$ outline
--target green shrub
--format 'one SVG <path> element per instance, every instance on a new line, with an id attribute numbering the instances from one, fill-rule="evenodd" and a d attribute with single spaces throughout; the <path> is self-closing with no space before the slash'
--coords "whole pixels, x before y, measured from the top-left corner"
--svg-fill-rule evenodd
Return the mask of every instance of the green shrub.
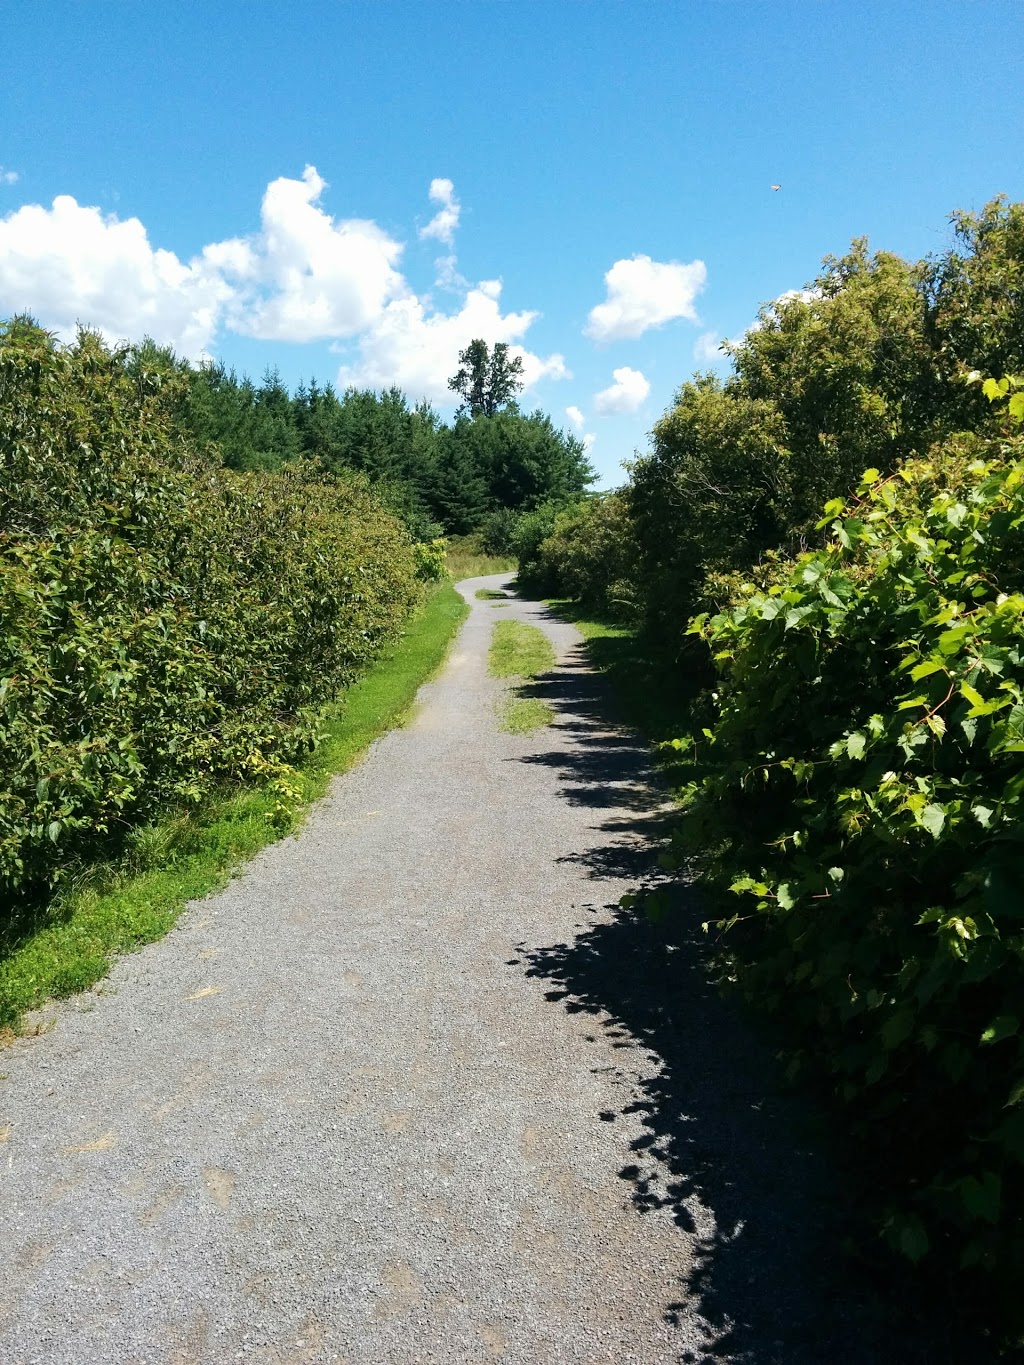
<path id="1" fill-rule="evenodd" d="M 963 437 L 886 479 L 869 470 L 854 500 L 826 507 L 832 535 L 825 549 L 799 557 L 784 580 L 762 591 L 749 584 L 732 607 L 691 627 L 711 646 L 719 670 L 718 715 L 695 747 L 701 775 L 687 790 L 679 850 L 696 859 L 712 887 L 737 909 L 720 912 L 724 971 L 749 999 L 775 1013 L 791 1043 L 790 1071 L 827 1076 L 846 1113 L 878 1196 L 877 1216 L 891 1243 L 915 1260 L 933 1249 L 1011 1276 L 1024 1268 L 1024 619 L 1024 440 Z"/>
<path id="2" fill-rule="evenodd" d="M 551 595 L 568 597 L 606 614 L 628 616 L 634 605 L 631 573 L 633 565 L 633 539 L 626 503 L 620 494 L 609 494 L 590 498 L 559 513 L 555 519 L 551 533 L 542 541 L 536 552 L 537 574 Z"/>
<path id="3" fill-rule="evenodd" d="M 175 429 L 176 377 L 165 369 L 148 372 L 86 333 L 71 347 L 59 347 L 37 329 L 14 323 L 0 332 L 0 890 L 8 894 L 55 881 L 70 864 L 168 805 L 192 802 L 223 781 L 284 764 L 317 741 L 317 709 L 361 673 L 398 629 L 417 596 L 413 547 L 397 519 L 382 509 L 363 481 L 334 481 L 301 464 L 275 474 L 233 474 L 197 453 Z"/>
<path id="4" fill-rule="evenodd" d="M 414 545 L 416 576 L 423 582 L 441 582 L 447 575 L 447 541 L 442 537 L 435 537 L 426 542 L 419 542 Z"/>
<path id="5" fill-rule="evenodd" d="M 551 596 L 557 592 L 557 586 L 543 560 L 542 545 L 553 532 L 561 507 L 554 503 L 547 503 L 521 515 L 518 522 L 513 543 L 513 548 L 518 565 L 518 582 L 525 591 L 542 596 Z"/>

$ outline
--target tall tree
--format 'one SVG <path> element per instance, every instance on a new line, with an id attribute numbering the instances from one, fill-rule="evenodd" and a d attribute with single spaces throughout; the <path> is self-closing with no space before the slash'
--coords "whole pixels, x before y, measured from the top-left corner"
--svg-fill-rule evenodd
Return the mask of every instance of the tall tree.
<path id="1" fill-rule="evenodd" d="M 484 339 L 474 339 L 459 355 L 460 368 L 448 381 L 449 389 L 461 395 L 463 401 L 459 412 L 473 417 L 492 416 L 504 407 L 515 404 L 516 395 L 523 389 L 523 362 L 520 356 L 510 357 L 508 343 L 496 342 L 492 353 Z"/>

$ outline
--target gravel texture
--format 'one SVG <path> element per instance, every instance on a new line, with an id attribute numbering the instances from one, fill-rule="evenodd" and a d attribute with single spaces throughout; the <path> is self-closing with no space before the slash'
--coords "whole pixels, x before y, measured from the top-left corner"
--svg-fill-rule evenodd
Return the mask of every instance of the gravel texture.
<path id="1" fill-rule="evenodd" d="M 53 1026 L 0 1055 L 0 1361 L 7 1365 L 47 1362 L 462 1362 L 869 1361 L 912 1358 L 878 1346 L 878 1315 L 856 1298 L 835 1299 L 817 1211 L 829 1204 L 828 1175 L 800 1135 L 800 1121 L 768 1087 L 768 1058 L 706 988 L 695 943 L 614 908 L 618 897 L 652 875 L 644 840 L 666 807 L 635 738 L 610 723 L 600 683 L 585 668 L 577 634 L 533 603 L 475 601 L 475 590 L 508 581 L 495 575 L 459 585 L 473 608 L 443 676 L 423 689 L 413 721 L 376 743 L 360 766 L 335 782 L 298 836 L 266 848 L 223 892 L 189 907 L 167 938 L 119 961 L 97 990 L 47 1011 Z M 523 737 L 499 733 L 494 710 L 506 688 L 485 673 L 491 626 L 505 615 L 542 625 L 560 663 L 535 689 L 555 710 L 554 724 Z"/>

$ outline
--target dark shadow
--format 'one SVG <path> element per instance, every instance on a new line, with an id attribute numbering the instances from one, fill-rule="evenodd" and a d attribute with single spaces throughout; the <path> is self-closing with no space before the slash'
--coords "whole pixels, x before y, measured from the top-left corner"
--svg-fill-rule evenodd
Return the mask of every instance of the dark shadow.
<path id="1" fill-rule="evenodd" d="M 595 919 L 570 942 L 550 945 L 519 944 L 516 965 L 543 987 L 544 998 L 560 1010 L 593 1015 L 592 1037 L 638 1054 L 639 1093 L 627 1107 L 595 1114 L 593 1121 L 614 1124 L 627 1114 L 641 1117 L 643 1136 L 623 1143 L 620 1175 L 638 1216 L 667 1213 L 688 1236 L 680 1245 L 681 1266 L 691 1246 L 697 1252 L 691 1268 L 681 1273 L 678 1301 L 665 1307 L 669 1319 L 699 1317 L 706 1324 L 707 1345 L 679 1359 L 704 1365 L 723 1360 L 749 1365 L 971 1365 L 995 1358 L 969 1329 L 954 1331 L 953 1310 L 922 1293 L 879 1247 L 878 1273 L 843 1250 L 857 1222 L 825 1117 L 810 1099 L 786 1091 L 761 1025 L 724 1000 L 712 981 L 709 942 L 696 892 L 658 872 L 657 841 L 671 815 L 645 743 L 609 720 L 614 713 L 607 684 L 588 670 L 581 651 L 533 685 L 555 712 L 554 727 L 573 742 L 512 761 L 546 764 L 558 773 L 564 799 L 595 811 L 601 843 L 566 856 L 596 879 L 612 877 L 659 893 L 659 917 L 598 903 L 589 908 Z"/>

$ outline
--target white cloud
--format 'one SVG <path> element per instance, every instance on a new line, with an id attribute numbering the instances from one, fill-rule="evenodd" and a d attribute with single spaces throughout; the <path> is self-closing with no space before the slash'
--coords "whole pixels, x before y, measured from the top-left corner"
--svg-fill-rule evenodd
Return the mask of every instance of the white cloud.
<path id="1" fill-rule="evenodd" d="M 523 362 L 522 376 L 524 391 L 528 391 L 543 379 L 550 379 L 558 381 L 572 378 L 572 374 L 566 365 L 564 357 L 561 353 L 553 353 L 547 357 L 541 357 L 520 346 L 512 346 L 509 353 L 513 356 L 518 356 Z"/>
<path id="2" fill-rule="evenodd" d="M 694 359 L 698 361 L 716 361 L 723 358 L 722 341 L 716 332 L 710 331 L 700 335 L 694 345 L 693 352 Z"/>
<path id="3" fill-rule="evenodd" d="M 821 291 L 817 289 L 808 289 L 792 289 L 785 291 L 772 302 L 772 307 L 781 306 L 791 301 L 796 300 L 807 303 L 812 301 L 821 296 Z"/>
<path id="4" fill-rule="evenodd" d="M 435 260 L 435 268 L 436 272 L 435 283 L 438 287 L 454 291 L 469 289 L 469 283 L 457 269 L 457 256 L 452 253 Z"/>
<path id="5" fill-rule="evenodd" d="M 565 409 L 565 413 L 576 430 L 581 431 L 585 423 L 585 417 L 581 410 L 576 405 L 571 405 Z"/>
<path id="6" fill-rule="evenodd" d="M 0 167 L 0 184 L 14 185 L 19 180 L 19 176 L 18 172 Z"/>
<path id="7" fill-rule="evenodd" d="M 316 205 L 326 185 L 312 166 L 298 179 L 279 178 L 268 186 L 263 199 L 260 231 L 252 237 L 212 243 L 186 265 L 172 252 L 151 246 L 144 225 L 136 217 L 123 220 L 59 195 L 50 209 L 29 204 L 0 219 L 0 312 L 29 311 L 65 337 L 73 333 L 77 322 L 100 329 L 109 339 L 152 337 L 194 358 L 208 349 L 222 321 L 239 333 L 267 340 L 306 341 L 352 335 L 372 324 L 389 301 L 410 291 L 395 267 L 403 247 L 371 222 L 356 219 L 336 221 Z"/>
<path id="8" fill-rule="evenodd" d="M 98 329 L 110 340 L 151 336 L 189 356 L 198 357 L 210 345 L 232 291 L 221 276 L 216 262 L 204 253 L 185 265 L 174 253 L 151 246 L 144 225 L 136 218 L 120 220 L 93 207 L 80 206 L 72 196 L 58 196 L 50 209 L 28 204 L 0 219 L 0 313 L 29 312 L 66 339 L 74 334 L 78 322 Z"/>
<path id="9" fill-rule="evenodd" d="M 312 166 L 307 166 L 300 181 L 281 177 L 268 185 L 262 204 L 260 233 L 248 242 L 221 244 L 212 250 L 222 252 L 227 247 L 238 262 L 217 257 L 224 271 L 237 277 L 241 292 L 228 320 L 236 331 L 265 340 L 308 341 L 354 335 L 371 324 L 389 302 L 410 292 L 396 266 L 403 248 L 372 222 L 360 219 L 334 220 L 317 204 L 327 184 Z"/>
<path id="10" fill-rule="evenodd" d="M 594 396 L 594 406 L 599 415 L 606 416 L 636 412 L 650 394 L 650 383 L 640 371 L 627 367 L 613 369 L 613 384 Z"/>
<path id="11" fill-rule="evenodd" d="M 687 264 L 655 262 L 647 255 L 637 255 L 617 261 L 605 275 L 608 299 L 591 310 L 584 334 L 599 342 L 636 337 L 675 318 L 698 321 L 693 301 L 706 285 L 707 271 L 703 261 L 697 260 Z"/>
<path id="12" fill-rule="evenodd" d="M 596 442 L 597 438 L 594 433 L 586 433 L 582 438 L 582 444 L 585 451 L 592 449 Z"/>
<path id="13" fill-rule="evenodd" d="M 359 340 L 357 358 L 339 369 L 339 384 L 380 388 L 395 384 L 406 390 L 412 398 L 447 404 L 454 401 L 447 380 L 458 369 L 458 355 L 473 338 L 482 338 L 490 345 L 502 341 L 510 344 L 510 354 L 520 356 L 524 365 L 524 387 L 528 389 L 543 378 L 568 378 L 563 356 L 555 354 L 543 359 L 518 344 L 538 315 L 530 311 L 502 315 L 500 307 L 501 282 L 486 280 L 468 291 L 460 309 L 452 314 L 430 310 L 422 299 L 410 294 L 389 304 Z"/>
<path id="14" fill-rule="evenodd" d="M 424 239 L 433 238 L 449 246 L 453 243 L 454 233 L 459 224 L 461 205 L 455 196 L 453 182 L 446 178 L 434 178 L 431 183 L 429 193 L 431 201 L 440 205 L 440 209 L 426 226 L 420 229 L 419 236 Z"/>
<path id="15" fill-rule="evenodd" d="M 412 397 L 452 402 L 447 380 L 457 367 L 459 352 L 475 337 L 504 342 L 523 360 L 525 388 L 569 375 L 562 354 L 542 356 L 526 348 L 524 339 L 537 314 L 532 311 L 502 313 L 500 281 L 483 281 L 471 287 L 456 273 L 454 253 L 437 264 L 447 272 L 444 283 L 459 294 L 451 312 L 436 308 L 428 296 L 417 297 L 398 268 L 403 246 L 370 220 L 333 218 L 319 204 L 326 185 L 314 167 L 308 165 L 300 178 L 281 177 L 266 186 L 258 232 L 212 243 L 187 262 L 151 243 L 144 225 L 59 196 L 50 208 L 28 204 L 0 218 L 0 316 L 27 310 L 65 338 L 73 335 L 78 322 L 99 329 L 109 340 L 138 339 L 147 334 L 194 360 L 210 354 L 222 329 L 263 340 L 298 342 L 325 340 L 352 348 L 339 376 L 342 383 L 373 386 L 402 385 Z M 459 216 L 451 181 L 435 180 L 430 194 L 452 217 L 431 236 L 450 235 Z"/>

